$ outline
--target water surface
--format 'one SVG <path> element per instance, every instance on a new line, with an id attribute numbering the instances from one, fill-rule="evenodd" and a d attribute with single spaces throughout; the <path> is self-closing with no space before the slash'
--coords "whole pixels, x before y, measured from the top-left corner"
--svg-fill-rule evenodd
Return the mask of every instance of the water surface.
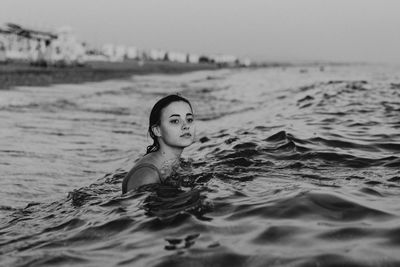
<path id="1" fill-rule="evenodd" d="M 400 180 L 400 77 L 398 68 L 366 65 L 346 65 L 342 66 L 319 66 L 208 71 L 177 75 L 159 75 L 137 76 L 130 79 L 72 85 L 57 85 L 49 87 L 22 87 L 0 91 L 0 168 L 2 176 L 0 183 L 0 264 L 9 266 L 165 266 L 399 266 L 400 224 L 399 192 Z M 180 168 L 174 178 L 178 186 L 151 186 L 140 191 L 121 195 L 121 180 L 150 142 L 146 134 L 148 115 L 155 101 L 166 94 L 178 92 L 192 100 L 197 119 L 197 142 L 185 151 Z"/>

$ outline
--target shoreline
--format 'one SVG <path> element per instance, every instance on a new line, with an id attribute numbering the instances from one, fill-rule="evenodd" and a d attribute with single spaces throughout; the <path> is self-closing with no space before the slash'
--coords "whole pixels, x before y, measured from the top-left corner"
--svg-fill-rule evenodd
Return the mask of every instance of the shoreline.
<path id="1" fill-rule="evenodd" d="M 163 61 L 146 61 L 140 62 L 136 60 L 127 60 L 122 62 L 87 62 L 84 66 L 48 67 L 43 67 L 33 66 L 25 62 L 13 62 L 5 64 L 0 64 L 0 90 L 9 89 L 16 86 L 47 86 L 60 83 L 73 84 L 87 82 L 93 82 L 114 79 L 120 79 L 127 78 L 133 75 L 160 74 L 176 74 L 194 71 L 205 70 L 215 70 L 220 68 L 217 65 L 204 63 L 183 63 Z"/>

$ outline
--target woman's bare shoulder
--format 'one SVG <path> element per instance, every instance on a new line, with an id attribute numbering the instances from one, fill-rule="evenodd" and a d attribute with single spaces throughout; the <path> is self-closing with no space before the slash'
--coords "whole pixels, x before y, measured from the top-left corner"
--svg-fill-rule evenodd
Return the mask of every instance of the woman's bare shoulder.
<path id="1" fill-rule="evenodd" d="M 156 183 L 160 182 L 160 177 L 159 172 L 153 160 L 149 157 L 145 157 L 136 162 L 136 163 L 133 167 L 128 173 L 125 177 L 122 185 L 122 189 L 123 193 L 127 192 L 131 190 L 136 189 L 141 186 L 147 184 Z"/>

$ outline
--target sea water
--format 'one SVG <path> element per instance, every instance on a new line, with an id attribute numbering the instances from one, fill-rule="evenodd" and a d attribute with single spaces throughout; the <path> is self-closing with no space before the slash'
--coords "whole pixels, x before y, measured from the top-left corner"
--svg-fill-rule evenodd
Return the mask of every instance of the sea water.
<path id="1" fill-rule="evenodd" d="M 312 65 L 249 69 L 226 69 L 175 75 L 134 76 L 128 79 L 70 85 L 56 85 L 48 87 L 21 87 L 0 91 L 0 266 L 324 266 L 400 266 L 400 79 L 400 68 L 374 65 Z M 197 134 L 195 143 L 184 151 L 180 167 L 174 175 L 176 186 L 157 185 L 121 195 L 121 180 L 151 142 L 146 132 L 150 109 L 158 99 L 170 93 L 179 93 L 192 101 L 196 117 Z"/>

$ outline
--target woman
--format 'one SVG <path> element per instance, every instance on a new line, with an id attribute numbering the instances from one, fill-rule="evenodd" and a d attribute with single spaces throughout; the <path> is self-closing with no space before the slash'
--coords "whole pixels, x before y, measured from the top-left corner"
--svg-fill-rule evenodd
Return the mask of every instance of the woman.
<path id="1" fill-rule="evenodd" d="M 150 114 L 148 131 L 150 136 L 153 140 L 153 144 L 147 147 L 147 152 L 145 156 L 139 160 L 133 168 L 129 172 L 124 179 L 122 185 L 122 192 L 124 193 L 137 188 L 143 185 L 155 183 L 163 183 L 168 176 L 172 174 L 173 170 L 179 165 L 181 154 L 184 148 L 190 145 L 194 142 L 195 134 L 195 128 L 193 110 L 190 102 L 186 99 L 178 95 L 168 95 L 157 102 L 154 106 Z"/>

